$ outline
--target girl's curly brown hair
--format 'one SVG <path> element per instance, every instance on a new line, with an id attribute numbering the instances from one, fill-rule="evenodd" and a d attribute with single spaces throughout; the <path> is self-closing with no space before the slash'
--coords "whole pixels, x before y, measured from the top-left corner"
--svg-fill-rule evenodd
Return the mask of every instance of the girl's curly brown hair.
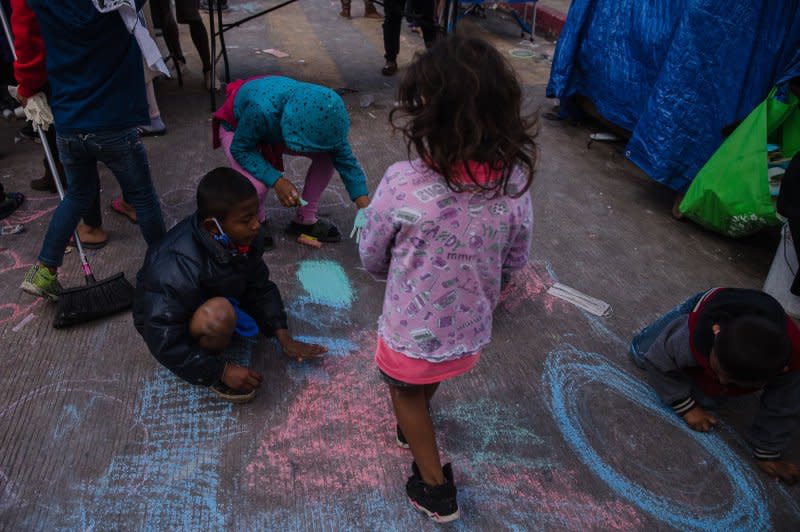
<path id="1" fill-rule="evenodd" d="M 390 114 L 389 120 L 395 130 L 403 131 L 409 155 L 413 146 L 425 164 L 443 176 L 451 189 L 457 192 L 478 188 L 488 192 L 518 197 L 524 194 L 532 184 L 538 149 L 534 141 L 536 118 L 527 119 L 522 116 L 522 98 L 520 85 L 512 68 L 501 54 L 483 39 L 453 35 L 439 42 L 427 52 L 417 56 L 401 81 L 398 92 L 398 105 Z M 478 183 L 467 161 L 487 164 L 501 176 L 487 183 Z M 509 178 L 516 167 L 526 174 L 525 187 L 509 186 Z M 454 170 L 465 168 L 468 181 L 454 178 Z M 398 113 L 405 120 L 399 125 Z"/>

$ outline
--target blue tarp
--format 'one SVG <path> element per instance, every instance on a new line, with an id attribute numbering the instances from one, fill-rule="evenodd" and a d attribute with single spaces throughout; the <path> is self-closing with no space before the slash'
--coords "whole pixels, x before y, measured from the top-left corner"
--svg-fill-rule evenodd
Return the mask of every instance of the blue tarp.
<path id="1" fill-rule="evenodd" d="M 604 118 L 632 132 L 625 155 L 655 180 L 677 191 L 685 190 L 699 170 L 722 143 L 721 128 L 743 118 L 767 96 L 772 87 L 800 74 L 800 0 L 727 1 L 711 0 L 573 0 L 565 25 L 558 42 L 546 95 L 561 99 L 563 113 L 571 113 L 570 98 L 578 93 L 590 99 Z"/>

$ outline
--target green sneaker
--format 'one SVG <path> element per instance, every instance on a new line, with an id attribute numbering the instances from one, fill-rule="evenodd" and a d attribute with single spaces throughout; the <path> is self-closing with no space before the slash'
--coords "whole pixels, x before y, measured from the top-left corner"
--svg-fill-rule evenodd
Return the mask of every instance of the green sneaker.
<path id="1" fill-rule="evenodd" d="M 57 275 L 51 274 L 47 268 L 35 263 L 28 271 L 20 287 L 23 291 L 36 296 L 41 296 L 53 301 L 57 301 L 63 289 L 57 278 Z"/>

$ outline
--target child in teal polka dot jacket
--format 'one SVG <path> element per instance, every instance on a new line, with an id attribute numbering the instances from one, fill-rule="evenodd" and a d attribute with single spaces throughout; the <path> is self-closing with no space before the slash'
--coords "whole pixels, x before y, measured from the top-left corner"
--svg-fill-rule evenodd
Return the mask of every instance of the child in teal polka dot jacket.
<path id="1" fill-rule="evenodd" d="M 246 176 L 256 188 L 259 198 L 259 221 L 266 222 L 264 203 L 269 189 L 274 189 L 283 207 L 297 207 L 296 214 L 288 229 L 290 234 L 305 234 L 324 242 L 338 242 L 342 236 L 334 222 L 317 217 L 318 202 L 336 170 L 340 173 L 350 198 L 359 209 L 354 226 L 354 234 L 363 224 L 363 209 L 370 205 L 365 175 L 348 142 L 349 119 L 343 100 L 330 88 L 278 76 L 267 76 L 234 82 L 227 87 L 227 101 L 214 115 L 214 147 L 223 146 L 231 166 Z M 311 164 L 306 176 L 302 196 L 284 173 L 283 154 L 311 158 Z"/>

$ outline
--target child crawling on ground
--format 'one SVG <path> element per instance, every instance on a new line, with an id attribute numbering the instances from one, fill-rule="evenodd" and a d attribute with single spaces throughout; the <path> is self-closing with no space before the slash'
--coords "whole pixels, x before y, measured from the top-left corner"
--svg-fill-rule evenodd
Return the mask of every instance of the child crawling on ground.
<path id="1" fill-rule="evenodd" d="M 276 285 L 269 279 L 269 271 L 262 258 L 264 238 L 259 238 L 258 197 L 255 189 L 248 179 L 231 168 L 216 168 L 203 177 L 197 189 L 197 211 L 172 228 L 157 245 L 150 248 L 138 276 L 133 315 L 135 325 L 154 357 L 177 376 L 193 384 L 208 386 L 222 400 L 238 403 L 252 401 L 263 377 L 248 366 L 257 333 L 276 337 L 286 355 L 299 361 L 322 356 L 327 348 L 294 340 L 288 330 L 283 301 Z"/>
<path id="2" fill-rule="evenodd" d="M 694 295 L 647 327 L 633 339 L 629 350 L 635 363 L 647 371 L 648 380 L 665 404 L 669 405 L 695 431 L 708 432 L 718 421 L 707 409 L 718 405 L 721 398 L 760 392 L 760 405 L 748 435 L 754 457 L 759 467 L 769 475 L 791 484 L 800 480 L 800 468 L 783 458 L 782 453 L 790 444 L 792 433 L 800 421 L 800 331 L 775 298 L 757 290 L 730 288 L 717 288 Z"/>

